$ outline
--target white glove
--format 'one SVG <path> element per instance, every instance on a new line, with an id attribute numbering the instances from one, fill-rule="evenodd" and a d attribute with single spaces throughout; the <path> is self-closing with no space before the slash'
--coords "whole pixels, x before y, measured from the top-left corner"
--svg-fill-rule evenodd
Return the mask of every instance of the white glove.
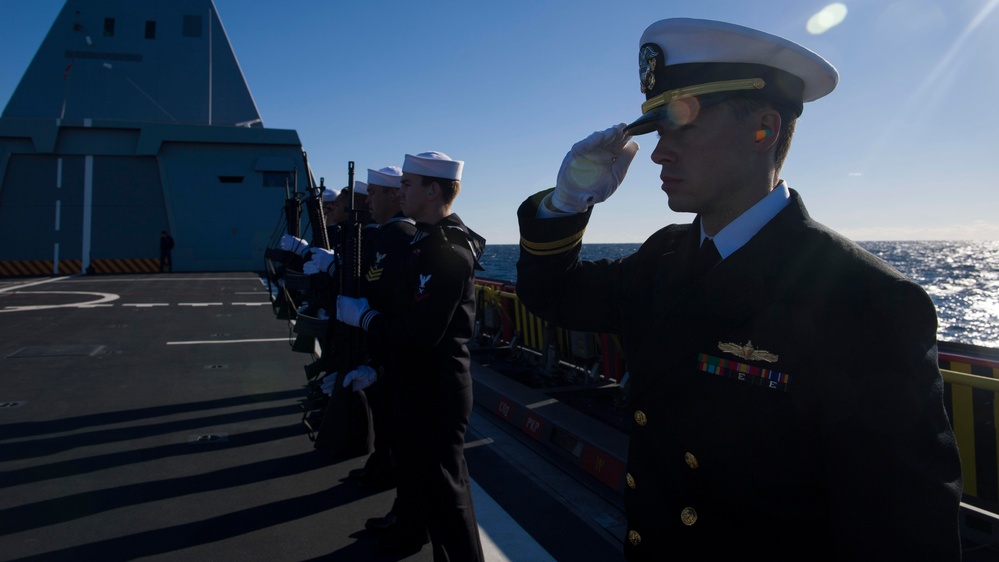
<path id="1" fill-rule="evenodd" d="M 337 372 L 333 372 L 326 375 L 322 380 L 321 389 L 324 394 L 331 395 L 333 391 L 336 382 Z"/>
<path id="2" fill-rule="evenodd" d="M 357 391 L 365 389 L 377 380 L 377 373 L 371 366 L 362 365 L 348 373 L 343 380 L 343 386 L 352 385 L 352 391 Z"/>
<path id="3" fill-rule="evenodd" d="M 587 208 L 610 197 L 619 186 L 639 149 L 639 145 L 633 141 L 631 136 L 624 133 L 626 124 L 622 123 L 601 132 L 596 132 L 573 146 L 564 159 L 558 174 L 555 188 L 551 202 L 559 210 L 579 213 L 585 212 Z"/>
<path id="4" fill-rule="evenodd" d="M 360 299 L 339 295 L 337 299 L 337 319 L 351 326 L 360 327 L 366 331 L 372 318 L 379 313 L 371 309 L 366 297 Z"/>
<path id="5" fill-rule="evenodd" d="M 283 234 L 279 243 L 279 248 L 282 250 L 290 251 L 304 257 L 309 245 L 306 241 L 288 234 Z"/>
<path id="6" fill-rule="evenodd" d="M 325 272 L 332 276 L 334 275 L 336 267 L 336 257 L 334 252 L 321 248 L 312 248 L 310 259 L 303 266 L 303 273 L 310 274 Z"/>

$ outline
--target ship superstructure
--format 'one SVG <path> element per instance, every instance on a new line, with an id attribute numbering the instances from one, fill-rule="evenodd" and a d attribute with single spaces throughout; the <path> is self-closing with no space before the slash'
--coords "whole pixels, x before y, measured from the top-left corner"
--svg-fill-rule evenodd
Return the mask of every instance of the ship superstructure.
<path id="1" fill-rule="evenodd" d="M 173 271 L 233 271 L 262 269 L 264 251 L 273 233 L 287 189 L 302 191 L 308 186 L 301 144 L 296 131 L 265 128 L 212 0 L 136 2 L 129 0 L 67 0 L 0 117 L 0 276 L 106 272 L 155 271 L 161 231 L 169 231 L 176 241 Z"/>

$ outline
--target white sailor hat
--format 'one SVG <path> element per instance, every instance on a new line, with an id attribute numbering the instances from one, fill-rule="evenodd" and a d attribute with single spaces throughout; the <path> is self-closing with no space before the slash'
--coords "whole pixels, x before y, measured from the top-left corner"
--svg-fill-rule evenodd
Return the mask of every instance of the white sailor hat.
<path id="1" fill-rule="evenodd" d="M 660 20 L 649 26 L 641 36 L 639 50 L 639 71 L 642 92 L 646 94 L 646 101 L 642 106 L 642 116 L 625 129 L 629 134 L 638 135 L 654 131 L 656 121 L 671 117 L 671 104 L 677 100 L 696 100 L 701 108 L 738 95 L 766 100 L 782 105 L 801 115 L 803 102 L 813 101 L 831 92 L 838 83 L 838 71 L 819 55 L 789 40 L 757 30 L 719 21 L 679 18 Z"/>
<path id="2" fill-rule="evenodd" d="M 456 180 L 460 180 L 464 162 L 452 159 L 445 154 L 438 152 L 425 152 L 415 155 L 406 154 L 402 172 L 437 178 Z"/>
<path id="3" fill-rule="evenodd" d="M 368 169 L 368 174 L 367 179 L 369 185 L 375 185 L 393 188 L 400 188 L 401 184 L 402 170 L 396 166 L 388 166 L 378 170 Z"/>
<path id="4" fill-rule="evenodd" d="M 354 184 L 354 193 L 357 195 L 368 195 L 367 183 L 355 179 Z"/>
<path id="5" fill-rule="evenodd" d="M 327 203 L 325 202 L 330 202 L 334 201 L 339 194 L 339 190 L 337 190 L 326 188 L 322 193 L 322 202 Z"/>

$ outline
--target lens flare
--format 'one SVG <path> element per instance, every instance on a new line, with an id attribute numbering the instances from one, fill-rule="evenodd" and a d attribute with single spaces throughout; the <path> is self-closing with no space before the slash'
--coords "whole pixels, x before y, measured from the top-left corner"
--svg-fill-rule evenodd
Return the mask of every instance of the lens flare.
<path id="1" fill-rule="evenodd" d="M 667 107 L 667 114 L 670 121 L 675 125 L 680 126 L 685 125 L 695 120 L 700 110 L 700 105 L 698 99 L 694 97 L 683 97 L 669 103 Z"/>
<path id="2" fill-rule="evenodd" d="M 846 17 L 848 10 L 846 5 L 842 3 L 833 3 L 825 7 L 809 19 L 806 25 L 807 31 L 814 35 L 819 35 L 840 24 Z"/>

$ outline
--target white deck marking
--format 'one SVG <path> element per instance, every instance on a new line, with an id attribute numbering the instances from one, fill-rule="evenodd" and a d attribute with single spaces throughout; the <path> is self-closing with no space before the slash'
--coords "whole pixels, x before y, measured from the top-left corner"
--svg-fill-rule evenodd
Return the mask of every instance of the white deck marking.
<path id="1" fill-rule="evenodd" d="M 166 345 L 191 345 L 214 344 L 248 343 L 277 342 L 287 342 L 290 340 L 287 337 L 283 338 L 252 339 L 234 340 L 211 340 L 189 341 L 182 341 L 166 342 Z"/>
<path id="2" fill-rule="evenodd" d="M 205 303 L 178 303 L 178 306 L 205 307 L 212 306 L 221 306 L 224 304 L 220 302 L 207 302 Z"/>
<path id="3" fill-rule="evenodd" d="M 536 562 L 555 562 L 554 558 L 546 551 L 472 479 L 471 486 L 474 508 L 479 527 L 479 532 L 485 558 L 489 562 L 531 561 Z"/>
<path id="4" fill-rule="evenodd" d="M 169 306 L 169 303 L 126 303 L 121 305 L 124 307 L 149 308 L 163 306 Z"/>
<path id="5" fill-rule="evenodd" d="M 236 306 L 262 306 L 272 304 L 268 301 L 263 302 L 232 302 L 231 305 Z"/>
<path id="6" fill-rule="evenodd" d="M 42 294 L 46 295 L 51 294 L 96 296 L 97 299 L 84 302 L 49 305 L 36 305 L 14 306 L 5 307 L 0 312 L 31 311 L 44 310 L 62 308 L 73 308 L 87 305 L 91 306 L 111 302 L 120 299 L 118 294 L 91 292 L 63 291 L 14 291 L 13 294 L 24 295 Z"/>
<path id="7" fill-rule="evenodd" d="M 16 284 L 6 287 L 0 288 L 0 293 L 12 291 L 17 291 L 22 289 L 47 283 L 55 282 L 67 279 L 68 278 L 63 277 L 61 278 L 51 278 L 29 283 L 20 284 Z"/>

